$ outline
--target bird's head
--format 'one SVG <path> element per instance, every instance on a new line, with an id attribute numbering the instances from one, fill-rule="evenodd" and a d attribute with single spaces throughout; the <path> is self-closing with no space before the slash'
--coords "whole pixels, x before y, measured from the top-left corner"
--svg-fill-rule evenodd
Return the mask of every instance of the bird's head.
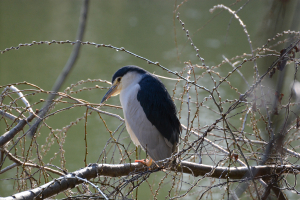
<path id="1" fill-rule="evenodd" d="M 124 89 L 131 86 L 133 84 L 138 83 L 141 79 L 143 75 L 147 73 L 148 72 L 139 67 L 135 66 L 126 66 L 121 68 L 116 72 L 115 73 L 112 78 L 112 85 L 111 87 L 104 96 L 101 102 L 102 103 L 108 99 L 112 96 L 115 96 L 119 94 Z"/>

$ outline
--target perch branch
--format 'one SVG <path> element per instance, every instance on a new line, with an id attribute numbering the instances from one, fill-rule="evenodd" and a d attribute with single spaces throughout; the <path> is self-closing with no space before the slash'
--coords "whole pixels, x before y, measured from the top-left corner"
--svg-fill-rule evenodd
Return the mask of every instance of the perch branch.
<path id="1" fill-rule="evenodd" d="M 37 188 L 26 191 L 21 192 L 5 198 L 0 198 L 0 200 L 33 199 L 42 199 L 50 197 L 59 193 L 65 190 L 73 188 L 77 185 L 83 183 L 82 179 L 87 179 L 87 180 L 101 176 L 120 177 L 147 171 L 149 168 L 145 167 L 140 163 L 129 163 L 125 164 L 93 164 L 89 166 L 66 175 L 49 182 Z M 199 164 L 194 163 L 190 162 L 182 161 L 179 165 L 171 168 L 170 170 L 190 174 L 194 176 L 201 176 L 212 177 L 222 179 L 229 177 L 232 179 L 241 179 L 249 171 L 248 167 L 218 167 L 209 165 Z M 255 177 L 272 175 L 272 173 L 287 173 L 294 174 L 299 172 L 300 166 L 284 165 L 267 165 L 265 166 L 254 166 L 249 168 L 254 172 L 258 172 Z M 80 177 L 81 179 L 75 178 Z M 158 169 L 153 169 L 156 171 Z"/>

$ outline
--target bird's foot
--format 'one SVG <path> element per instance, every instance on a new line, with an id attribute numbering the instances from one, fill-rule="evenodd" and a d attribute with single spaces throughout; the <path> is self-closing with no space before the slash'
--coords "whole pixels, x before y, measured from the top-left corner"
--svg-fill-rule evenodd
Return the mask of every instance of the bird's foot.
<path id="1" fill-rule="evenodd" d="M 144 164 L 146 166 L 150 167 L 152 164 L 153 160 L 152 159 L 148 160 L 149 159 L 145 159 L 141 160 L 135 160 L 135 162 L 138 162 Z"/>

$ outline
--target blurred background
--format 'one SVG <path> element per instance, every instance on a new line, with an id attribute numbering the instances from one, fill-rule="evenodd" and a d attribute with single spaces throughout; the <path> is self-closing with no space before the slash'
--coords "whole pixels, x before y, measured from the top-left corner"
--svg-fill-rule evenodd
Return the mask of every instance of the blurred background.
<path id="1" fill-rule="evenodd" d="M 181 25 L 176 18 L 178 12 L 195 45 L 199 48 L 199 55 L 205 59 L 206 66 L 213 66 L 222 62 L 224 56 L 229 58 L 246 53 L 251 53 L 247 38 L 239 22 L 226 11 L 220 10 L 210 13 L 209 9 L 220 3 L 229 6 L 233 10 L 237 10 L 247 2 L 227 0 L 201 1 L 194 0 L 186 1 L 125 1 L 121 0 L 111 1 L 102 1 L 90 0 L 87 23 L 83 41 L 94 42 L 100 44 L 110 44 L 117 47 L 123 47 L 130 51 L 153 61 L 157 61 L 162 65 L 174 71 L 181 71 L 185 61 L 190 61 L 194 64 L 202 64 L 191 46 Z M 76 36 L 82 2 L 78 0 L 52 1 L 12 1 L 0 1 L 0 50 L 23 43 L 29 43 L 33 41 L 69 40 L 74 41 Z M 0 85 L 4 85 L 24 81 L 34 84 L 45 90 L 51 90 L 56 79 L 62 70 L 74 46 L 67 44 L 61 45 L 53 44 L 51 45 L 36 45 L 13 50 L 0 55 Z M 92 79 L 99 79 L 111 81 L 111 77 L 116 70 L 125 65 L 137 65 L 153 73 L 166 77 L 176 78 L 159 67 L 154 65 L 149 65 L 144 61 L 128 54 L 108 48 L 97 48 L 85 44 L 81 49 L 78 61 L 63 86 L 63 90 L 81 80 Z M 290 29 L 294 22 L 293 17 L 296 1 L 250 1 L 238 14 L 245 24 L 253 43 L 254 49 L 266 43 L 266 39 L 274 36 L 277 32 Z M 85 166 L 83 160 L 86 153 L 81 150 L 85 147 L 84 134 L 84 122 L 79 122 L 83 124 L 70 129 L 64 145 L 66 166 L 69 172 L 73 171 Z M 106 142 L 110 137 L 97 115 L 89 118 L 88 125 L 89 132 L 87 136 L 88 152 L 87 163 L 95 163 Z M 84 108 L 61 113 L 56 119 L 49 122 L 53 129 L 59 129 L 74 120 L 85 112 Z M 91 103 L 99 103 L 107 90 L 98 89 L 74 95 Z M 11 184 L 0 185 L 0 196 L 12 195 L 15 186 L 12 180 Z M 120 123 L 104 115 L 104 120 L 113 131 Z M 241 69 L 246 78 L 251 81 L 253 74 L 253 67 Z M 171 94 L 175 83 L 162 79 Z M 1 174 L 0 179 L 13 178 L 15 173 L 11 170 L 9 173 Z M 121 110 L 105 108 L 105 110 L 124 116 Z M 110 104 L 120 105 L 118 97 L 109 99 Z M 248 87 L 236 81 L 236 86 L 243 91 Z M 39 138 L 41 144 L 47 143 L 45 140 L 49 132 Z M 148 198 L 151 193 L 146 186 L 141 188 L 145 193 Z M 0 123 L 1 135 L 6 128 L 6 124 Z M 100 83 L 94 83 L 102 86 L 108 88 L 108 84 Z M 31 95 L 28 100 L 33 103 L 35 99 Z M 168 193 L 167 189 L 161 194 L 162 198 Z M 187 114 L 182 113 L 183 124 Z M 205 86 L 205 79 L 198 83 Z M 221 69 L 227 72 L 233 68 Z M 274 21 L 267 19 L 276 16 Z M 40 104 L 34 108 L 42 108 Z M 124 143 L 131 142 L 129 138 Z M 59 159 L 53 162 L 60 163 Z M 182 87 L 185 83 L 179 83 Z M 139 199 L 143 199 L 142 195 Z"/>

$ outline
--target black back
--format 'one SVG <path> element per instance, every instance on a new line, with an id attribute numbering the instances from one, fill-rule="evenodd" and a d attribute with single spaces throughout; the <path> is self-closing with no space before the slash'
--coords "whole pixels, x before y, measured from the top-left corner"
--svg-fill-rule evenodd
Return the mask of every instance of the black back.
<path id="1" fill-rule="evenodd" d="M 179 137 L 181 130 L 181 126 L 179 121 L 176 115 L 176 108 L 174 103 L 165 87 L 161 81 L 156 77 L 150 73 L 146 73 L 143 78 L 139 83 L 141 88 L 137 95 L 137 98 L 141 105 L 149 121 L 157 128 L 159 132 L 173 144 L 178 143 Z"/>

